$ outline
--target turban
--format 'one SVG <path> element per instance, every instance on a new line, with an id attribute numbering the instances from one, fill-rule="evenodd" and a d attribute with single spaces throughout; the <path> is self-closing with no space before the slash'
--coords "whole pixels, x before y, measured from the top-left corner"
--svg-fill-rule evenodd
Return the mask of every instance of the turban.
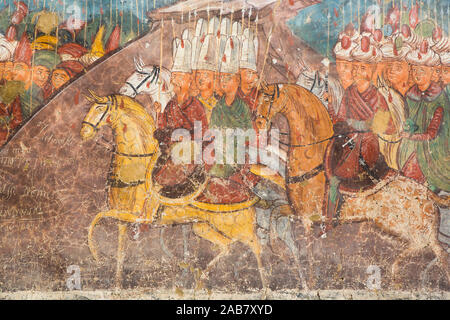
<path id="1" fill-rule="evenodd" d="M 79 58 L 88 52 L 88 49 L 76 43 L 67 43 L 58 48 L 58 49 L 57 53 L 60 55 L 65 54 L 70 55 L 74 58 L 78 59 Z"/>
<path id="2" fill-rule="evenodd" d="M 381 59 L 381 51 L 375 46 L 370 42 L 370 38 L 366 36 L 364 36 L 354 49 L 351 51 L 351 55 L 353 59 L 354 60 L 367 63 L 376 63 L 380 61 Z"/>
<path id="3" fill-rule="evenodd" d="M 59 64 L 53 69 L 57 70 L 56 69 L 64 70 L 69 76 L 71 78 L 75 77 L 76 75 L 80 73 L 84 70 L 84 66 L 79 62 L 75 60 L 67 60 L 69 61 L 64 61 Z"/>
<path id="4" fill-rule="evenodd" d="M 54 51 L 46 50 L 40 50 L 35 52 L 34 57 L 34 65 L 37 66 L 43 66 L 51 70 L 60 62 L 60 58 L 59 57 Z"/>
<path id="5" fill-rule="evenodd" d="M 419 49 L 416 49 L 407 54 L 406 59 L 407 62 L 411 64 L 418 65 L 422 65 L 431 67 L 438 66 L 440 63 L 440 56 L 433 51 L 434 50 L 428 49 L 425 53 Z"/>

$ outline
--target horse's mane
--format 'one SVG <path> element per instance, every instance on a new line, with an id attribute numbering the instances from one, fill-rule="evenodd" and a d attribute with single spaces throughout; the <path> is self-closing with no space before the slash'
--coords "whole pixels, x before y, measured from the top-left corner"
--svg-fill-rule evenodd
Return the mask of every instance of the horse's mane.
<path id="1" fill-rule="evenodd" d="M 330 117 L 325 107 L 320 100 L 310 91 L 298 85 L 288 84 L 279 85 L 281 93 L 285 93 L 287 97 L 285 102 L 287 110 L 294 110 L 304 121 L 304 128 L 301 128 L 303 138 L 302 143 L 307 144 L 316 142 L 322 139 L 327 138 L 332 134 L 332 126 Z M 284 99 L 281 96 L 280 99 Z"/>
<path id="2" fill-rule="evenodd" d="M 153 132 L 155 128 L 155 124 L 153 119 L 148 113 L 142 105 L 138 102 L 130 97 L 123 95 L 113 95 L 117 100 L 117 108 L 122 108 L 125 114 L 129 117 L 136 123 L 138 124 L 139 128 L 144 136 L 150 138 L 148 139 L 153 139 Z"/>

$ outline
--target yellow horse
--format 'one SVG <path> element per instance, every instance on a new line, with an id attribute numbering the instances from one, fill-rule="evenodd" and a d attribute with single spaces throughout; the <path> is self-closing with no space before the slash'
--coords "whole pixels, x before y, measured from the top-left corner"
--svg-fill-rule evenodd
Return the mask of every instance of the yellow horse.
<path id="1" fill-rule="evenodd" d="M 158 157 L 158 143 L 153 137 L 155 126 L 153 119 L 138 102 L 126 96 L 116 95 L 101 97 L 90 91 L 91 96 L 86 98 L 93 104 L 82 123 L 81 136 L 85 140 L 92 138 L 102 126 L 109 125 L 114 132 L 116 148 L 108 180 L 110 186 L 108 194 L 109 204 L 109 210 L 97 214 L 91 223 L 88 236 L 88 244 L 94 258 L 98 261 L 98 253 L 93 241 L 94 228 L 100 219 L 108 217 L 117 219 L 119 223 L 116 275 L 116 286 L 121 287 L 127 223 L 139 223 L 157 226 L 192 223 L 194 233 L 203 238 L 219 246 L 220 252 L 208 265 L 202 276 L 206 276 L 211 267 L 222 257 L 228 253 L 231 244 L 237 241 L 249 246 L 256 258 L 264 292 L 267 286 L 265 274 L 261 259 L 261 245 L 256 235 L 255 224 L 255 210 L 253 206 L 259 199 L 255 197 L 249 201 L 224 205 L 203 203 L 194 200 L 205 187 L 208 180 L 194 193 L 183 198 L 177 199 L 164 198 L 156 192 L 156 186 L 152 185 L 151 173 Z"/>
<path id="2" fill-rule="evenodd" d="M 261 128 L 268 128 L 274 115 L 281 114 L 287 119 L 290 129 L 290 136 L 288 156 L 288 169 L 284 183 L 295 214 L 301 218 L 307 233 L 310 233 L 312 223 L 321 221 L 321 210 L 324 198 L 325 178 L 323 171 L 324 156 L 328 142 L 333 135 L 332 123 L 324 106 L 311 92 L 297 85 L 276 84 L 263 87 L 259 93 L 257 110 L 258 116 L 257 124 Z M 398 271 L 400 261 L 408 256 L 428 247 L 433 250 L 450 283 L 449 269 L 447 263 L 447 254 L 441 247 L 437 239 L 439 220 L 439 211 L 434 202 L 448 206 L 448 199 L 442 199 L 427 190 L 427 188 L 407 178 L 396 175 L 389 180 L 380 182 L 374 189 L 356 194 L 345 194 L 345 201 L 340 214 L 340 220 L 344 222 L 359 221 L 372 221 L 383 230 L 400 238 L 407 241 L 408 247 L 397 257 L 392 266 L 392 272 L 394 277 Z"/>

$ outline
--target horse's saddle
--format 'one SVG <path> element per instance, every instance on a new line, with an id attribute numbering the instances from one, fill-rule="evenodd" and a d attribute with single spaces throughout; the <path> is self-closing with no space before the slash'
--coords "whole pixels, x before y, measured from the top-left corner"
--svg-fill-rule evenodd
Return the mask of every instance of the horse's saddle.
<path id="1" fill-rule="evenodd" d="M 203 165 L 197 164 L 175 164 L 170 158 L 170 153 L 163 153 L 158 159 L 152 172 L 152 181 L 154 185 L 158 185 L 160 187 L 159 194 L 164 197 L 174 199 L 185 197 L 195 192 L 206 180 L 206 173 Z"/>

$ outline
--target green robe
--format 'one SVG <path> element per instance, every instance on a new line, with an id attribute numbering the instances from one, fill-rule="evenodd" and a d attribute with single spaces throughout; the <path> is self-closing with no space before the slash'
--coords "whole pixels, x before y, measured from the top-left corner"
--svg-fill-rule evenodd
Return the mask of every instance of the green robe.
<path id="1" fill-rule="evenodd" d="M 29 89 L 24 91 L 21 95 L 21 100 L 22 112 L 23 120 L 25 121 L 31 117 L 36 108 L 40 106 L 44 103 L 44 99 L 43 90 L 34 83 Z"/>
<path id="2" fill-rule="evenodd" d="M 22 95 L 25 89 L 24 88 L 24 83 L 20 81 L 14 81 L 10 80 L 12 81 L 7 81 L 4 85 L 0 86 L 0 101 L 8 105 L 13 102 L 18 95 Z"/>
<path id="3" fill-rule="evenodd" d="M 245 102 L 236 96 L 235 100 L 231 106 L 226 105 L 224 97 L 218 101 L 212 112 L 210 122 L 210 128 L 215 129 L 221 129 L 223 136 L 223 149 L 226 145 L 226 139 L 225 130 L 229 128 L 235 129 L 239 128 L 243 130 L 253 129 L 251 117 L 251 111 Z M 236 171 L 240 166 L 233 164 L 234 165 L 226 164 L 215 164 L 209 172 L 211 175 L 223 178 L 227 178 L 236 172 Z M 235 157 L 237 153 L 237 140 L 235 143 Z M 225 154 L 224 156 L 224 163 L 226 163 Z"/>
<path id="4" fill-rule="evenodd" d="M 444 114 L 437 135 L 434 139 L 425 141 L 419 141 L 404 139 L 401 144 L 399 152 L 399 163 L 401 169 L 403 167 L 411 155 L 415 152 L 421 169 L 429 185 L 432 190 L 439 189 L 450 192 L 450 152 L 448 143 L 449 135 L 450 113 L 450 102 L 445 90 L 435 87 L 432 93 L 429 89 L 424 95 L 414 87 L 406 94 L 406 106 L 409 117 L 417 126 L 416 134 L 425 133 L 428 127 L 436 109 L 441 106 L 444 110 Z"/>

